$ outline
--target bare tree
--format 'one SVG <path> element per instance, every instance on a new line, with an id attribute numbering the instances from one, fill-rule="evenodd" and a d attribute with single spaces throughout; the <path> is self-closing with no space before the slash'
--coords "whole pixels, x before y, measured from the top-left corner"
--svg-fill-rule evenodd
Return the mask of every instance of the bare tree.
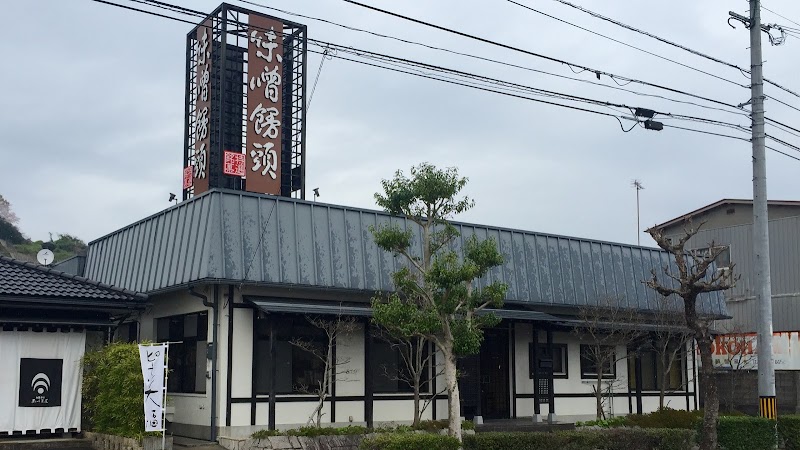
<path id="1" fill-rule="evenodd" d="M 693 342 L 694 337 L 692 332 L 686 325 L 677 301 L 672 301 L 678 299 L 662 297 L 653 317 L 649 321 L 655 325 L 655 329 L 651 334 L 651 340 L 649 344 L 657 357 L 657 370 L 659 393 L 659 408 L 663 410 L 665 406 L 665 397 L 667 393 L 674 390 L 671 381 L 671 376 L 673 368 L 679 365 L 682 372 L 680 388 L 684 388 L 689 381 L 685 378 L 685 372 L 683 364 L 687 350 Z"/>
<path id="2" fill-rule="evenodd" d="M 617 380 L 616 375 L 609 379 L 610 374 L 615 373 L 616 363 L 629 357 L 629 352 L 617 352 L 617 346 L 623 346 L 627 348 L 637 341 L 644 333 L 635 325 L 638 320 L 636 312 L 632 309 L 621 307 L 619 302 L 612 299 L 602 299 L 597 306 L 587 306 L 580 308 L 578 315 L 579 324 L 573 329 L 573 333 L 581 340 L 583 349 L 580 356 L 589 360 L 596 370 L 593 387 L 593 391 L 596 401 L 596 419 L 606 419 L 605 406 L 613 392 L 613 387 Z M 603 384 L 608 385 L 604 390 Z"/>
<path id="3" fill-rule="evenodd" d="M 379 327 L 375 331 L 374 335 L 385 341 L 400 354 L 402 366 L 396 371 L 391 371 L 384 365 L 382 369 L 384 374 L 388 379 L 405 384 L 412 388 L 413 392 L 414 413 L 413 426 L 419 425 L 423 414 L 436 396 L 445 392 L 446 388 L 423 399 L 423 393 L 429 393 L 436 389 L 436 379 L 443 374 L 443 368 L 441 364 L 431 367 L 434 362 L 434 352 L 430 351 L 430 340 L 420 335 L 404 336 L 396 332 L 392 332 L 383 327 Z"/>
<path id="4" fill-rule="evenodd" d="M 10 202 L 1 195 L 0 196 L 0 218 L 13 225 L 15 225 L 19 222 L 19 218 L 12 210 Z"/>
<path id="5" fill-rule="evenodd" d="M 732 274 L 733 265 L 723 270 L 714 270 L 713 264 L 717 257 L 725 251 L 724 247 L 716 246 L 712 241 L 704 251 L 686 250 L 687 242 L 698 233 L 702 225 L 694 227 L 690 221 L 686 221 L 683 235 L 677 239 L 669 239 L 664 235 L 664 231 L 654 227 L 647 230 L 659 247 L 671 254 L 675 267 L 665 266 L 661 274 L 653 270 L 651 279 L 643 282 L 666 298 L 674 294 L 683 300 L 684 318 L 696 341 L 701 360 L 700 371 L 700 381 L 704 389 L 704 415 L 701 433 L 700 450 L 715 450 L 717 446 L 717 432 L 716 425 L 719 413 L 719 396 L 714 374 L 712 349 L 713 339 L 711 328 L 713 318 L 698 311 L 697 299 L 700 294 L 727 290 L 734 286 L 736 279 Z"/>
<path id="6" fill-rule="evenodd" d="M 334 358 L 334 349 L 337 344 L 339 337 L 353 333 L 359 326 L 354 318 L 338 316 L 334 319 L 327 319 L 316 317 L 306 317 L 309 323 L 323 331 L 327 342 L 323 344 L 306 339 L 298 338 L 289 341 L 292 345 L 310 354 L 315 358 L 323 363 L 323 374 L 314 386 L 298 386 L 298 390 L 302 392 L 315 395 L 318 403 L 308 418 L 307 424 L 320 427 L 323 414 L 324 402 L 330 394 L 331 387 L 334 382 L 342 382 L 351 381 L 346 375 L 352 374 L 356 370 L 342 368 L 351 362 L 351 358 Z"/>

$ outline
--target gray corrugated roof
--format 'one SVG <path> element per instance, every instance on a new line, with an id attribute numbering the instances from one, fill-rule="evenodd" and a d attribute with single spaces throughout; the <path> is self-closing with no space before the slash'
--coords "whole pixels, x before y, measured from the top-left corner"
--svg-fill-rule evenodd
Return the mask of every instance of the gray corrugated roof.
<path id="1" fill-rule="evenodd" d="M 46 298 L 79 300 L 133 302 L 139 302 L 143 304 L 147 296 L 80 277 L 37 265 L 16 260 L 6 257 L 0 257 L 0 297 L 20 299 L 33 298 L 42 299 Z"/>
<path id="2" fill-rule="evenodd" d="M 307 286 L 372 291 L 391 291 L 391 273 L 401 267 L 402 259 L 380 250 L 375 244 L 368 227 L 393 223 L 414 230 L 414 223 L 382 212 L 235 191 L 213 190 L 89 243 L 86 275 L 92 279 L 142 292 L 158 291 L 201 280 L 215 280 L 258 284 Z M 507 301 L 530 305 L 573 306 L 592 305 L 605 298 L 617 299 L 623 306 L 653 310 L 659 303 L 659 296 L 640 282 L 654 269 L 659 270 L 670 261 L 666 253 L 658 249 L 454 222 L 462 236 L 452 247 L 459 252 L 465 239 L 473 235 L 495 239 L 506 260 L 505 264 L 492 270 L 482 282 L 501 281 L 509 285 Z M 725 306 L 721 295 L 707 295 L 706 312 L 725 316 Z M 420 251 L 419 234 L 413 248 Z"/>

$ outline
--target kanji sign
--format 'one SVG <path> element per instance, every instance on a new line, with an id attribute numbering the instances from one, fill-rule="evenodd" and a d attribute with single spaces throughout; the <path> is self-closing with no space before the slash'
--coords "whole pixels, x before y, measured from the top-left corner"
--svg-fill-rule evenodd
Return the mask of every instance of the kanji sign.
<path id="1" fill-rule="evenodd" d="M 183 188 L 184 190 L 190 188 L 193 184 L 193 166 L 188 166 L 183 169 Z"/>
<path id="2" fill-rule="evenodd" d="M 248 123 L 246 136 L 247 148 L 245 152 L 247 177 L 246 187 L 247 191 L 281 195 L 281 169 L 280 160 L 281 154 L 282 116 L 283 30 L 283 25 L 278 21 L 251 14 L 248 33 L 248 74 L 247 115 Z"/>
<path id="3" fill-rule="evenodd" d="M 197 195 L 209 189 L 208 171 L 208 155 L 210 151 L 211 141 L 210 131 L 211 103 L 210 91 L 213 87 L 211 81 L 211 56 L 213 33 L 210 20 L 206 20 L 202 25 L 197 28 L 197 38 L 194 51 L 197 56 L 196 77 L 195 89 L 192 94 L 195 100 L 195 119 L 194 126 L 195 134 L 194 155 L 192 159 L 194 194 Z"/>
<path id="4" fill-rule="evenodd" d="M 246 163 L 246 159 L 244 154 L 240 152 L 224 151 L 223 172 L 227 175 L 231 175 L 243 177 L 246 175 L 246 171 L 245 167 Z"/>

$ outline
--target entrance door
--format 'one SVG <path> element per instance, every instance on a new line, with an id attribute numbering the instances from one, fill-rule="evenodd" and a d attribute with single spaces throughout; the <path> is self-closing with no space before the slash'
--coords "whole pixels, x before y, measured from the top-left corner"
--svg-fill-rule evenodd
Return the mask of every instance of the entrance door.
<path id="1" fill-rule="evenodd" d="M 484 333 L 484 342 L 481 350 L 480 359 L 481 395 L 482 415 L 487 419 L 510 418 L 510 403 L 509 394 L 510 379 L 509 366 L 509 329 L 486 329 Z"/>

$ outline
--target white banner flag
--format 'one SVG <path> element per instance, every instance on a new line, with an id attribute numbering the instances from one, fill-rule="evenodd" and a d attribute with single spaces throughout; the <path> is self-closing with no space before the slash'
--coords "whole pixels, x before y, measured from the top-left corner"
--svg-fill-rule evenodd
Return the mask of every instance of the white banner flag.
<path id="1" fill-rule="evenodd" d="M 168 344 L 149 345 L 139 345 L 140 360 L 144 382 L 144 399 L 145 431 L 165 431 L 164 419 L 165 395 L 165 357 L 167 352 Z"/>

